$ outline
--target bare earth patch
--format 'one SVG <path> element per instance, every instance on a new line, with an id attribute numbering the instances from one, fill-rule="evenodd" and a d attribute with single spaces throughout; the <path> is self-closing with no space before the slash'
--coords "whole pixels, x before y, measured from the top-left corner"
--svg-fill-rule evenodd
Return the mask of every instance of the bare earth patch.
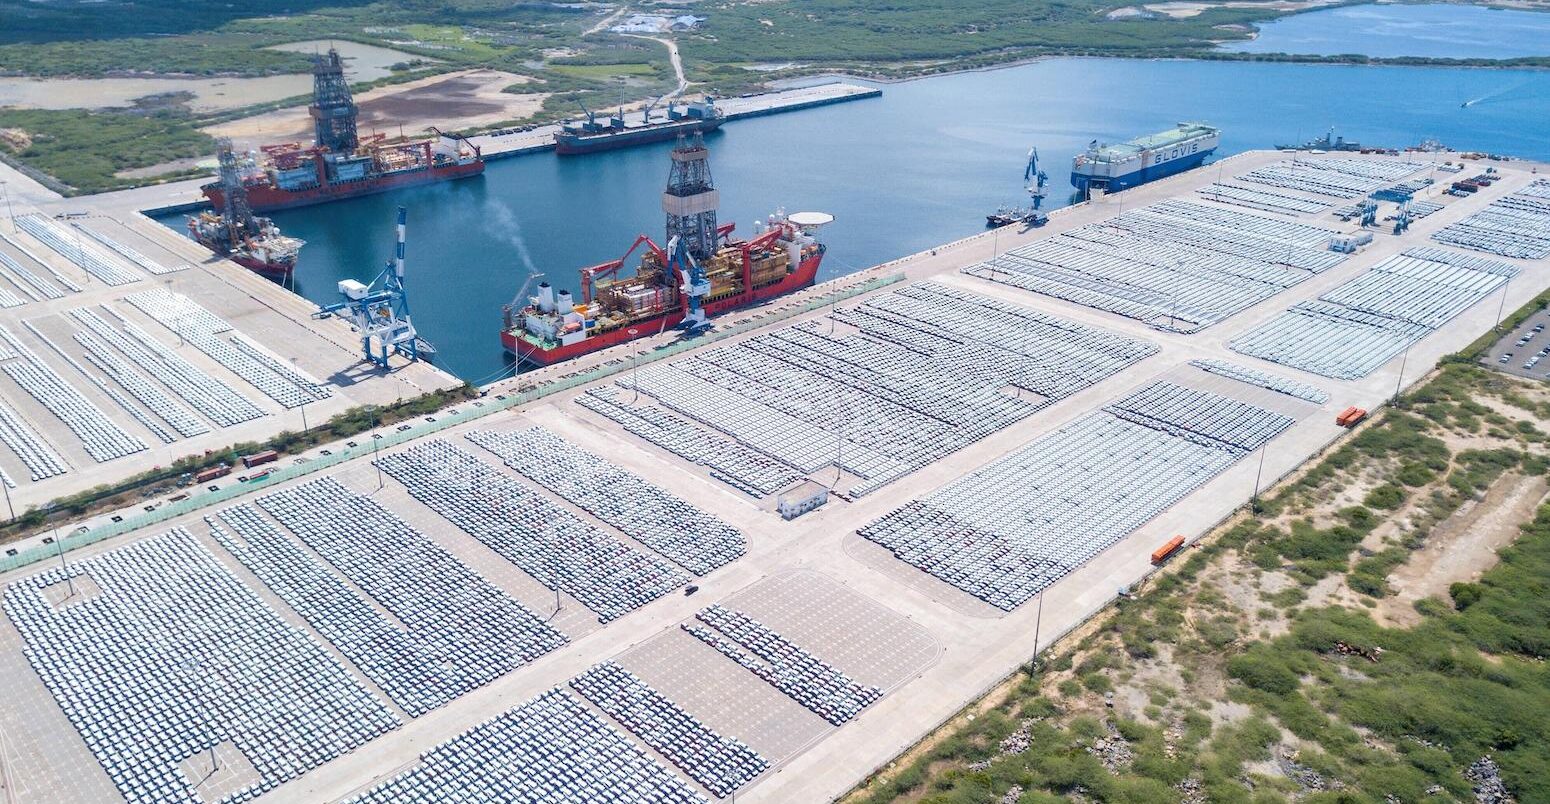
<path id="1" fill-rule="evenodd" d="M 450 73 L 368 91 L 355 97 L 360 110 L 359 129 L 364 134 L 378 132 L 396 136 L 400 130 L 411 136 L 426 133 L 431 125 L 443 130 L 456 130 L 527 118 L 540 110 L 547 95 L 543 93 L 513 94 L 501 91 L 509 86 L 530 81 L 529 77 L 501 71 L 480 69 Z M 312 141 L 312 124 L 305 107 L 295 107 L 224 123 L 203 130 L 214 136 L 231 137 L 240 148 L 254 148 L 264 144 Z"/>
<path id="2" fill-rule="evenodd" d="M 1434 529 L 1425 546 L 1388 576 L 1394 594 L 1381 599 L 1374 613 L 1380 622 L 1389 626 L 1412 626 L 1421 620 L 1413 605 L 1416 601 L 1432 596 L 1446 597 L 1448 586 L 1453 582 L 1474 580 L 1498 561 L 1497 550 L 1513 541 L 1523 523 L 1529 522 L 1546 495 L 1547 485 L 1544 476 L 1525 477 L 1509 472 L 1497 480 L 1482 499 L 1467 502 Z"/>
<path id="3" fill-rule="evenodd" d="M 1339 0 L 1272 0 L 1268 2 L 1260 2 L 1253 0 L 1230 0 L 1226 2 L 1196 2 L 1184 0 L 1169 2 L 1147 4 L 1143 6 L 1146 10 L 1163 14 L 1175 18 L 1187 18 L 1197 16 L 1207 10 L 1219 7 L 1261 9 L 1284 12 L 1306 10 L 1335 4 Z"/>

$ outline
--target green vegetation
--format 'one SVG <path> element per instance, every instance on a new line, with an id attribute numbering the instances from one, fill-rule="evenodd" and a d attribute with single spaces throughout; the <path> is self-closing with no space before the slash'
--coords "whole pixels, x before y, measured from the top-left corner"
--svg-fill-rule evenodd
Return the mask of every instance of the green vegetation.
<path id="1" fill-rule="evenodd" d="M 159 467 L 111 485 L 105 485 L 52 501 L 47 506 L 30 508 L 15 520 L 0 527 L 0 543 L 15 540 L 48 527 L 53 520 L 75 519 L 101 511 L 117 509 L 136 501 L 168 493 L 189 482 L 189 476 L 201 470 L 224 463 L 235 465 L 241 456 L 272 449 L 283 455 L 302 453 L 320 444 L 345 439 L 366 431 L 433 413 L 448 405 L 480 397 L 479 389 L 466 384 L 452 389 L 431 392 L 383 406 L 362 406 L 349 409 L 304 432 L 284 431 L 263 442 L 240 442 L 223 449 L 179 458 L 166 467 Z"/>
<path id="2" fill-rule="evenodd" d="M 1210 9 L 1192 18 L 1106 18 L 1106 13 L 1126 4 L 1101 0 L 1029 3 L 1022 0 L 990 0 L 969 4 L 945 4 L 931 0 L 898 0 L 883 5 L 868 0 L 825 0 L 799 3 L 737 3 L 716 10 L 698 32 L 681 39 L 686 56 L 718 62 L 810 60 L 828 62 L 867 62 L 885 65 L 928 60 L 960 60 L 989 55 L 998 62 L 1051 53 L 1106 55 L 1177 55 L 1201 49 L 1213 41 L 1247 36 L 1214 26 L 1246 23 L 1275 15 L 1262 10 Z"/>
<path id="3" fill-rule="evenodd" d="M 0 138 L 0 156 L 12 157 L 72 187 L 93 190 L 109 189 L 141 183 L 116 177 L 118 171 L 155 165 L 182 158 L 205 156 L 213 152 L 212 139 L 195 128 L 188 114 L 180 110 L 165 110 L 148 113 L 72 110 L 34 110 L 0 109 L 0 130 L 24 131 L 26 145 L 10 138 Z"/>
<path id="4" fill-rule="evenodd" d="M 139 75 L 258 76 L 303 72 L 308 66 L 306 55 L 271 49 L 276 44 L 327 38 L 393 48 L 409 54 L 385 84 L 426 74 L 407 70 L 435 59 L 434 71 L 484 67 L 510 71 L 534 79 L 511 86 L 511 93 L 546 93 L 541 112 L 529 120 L 502 121 L 493 129 L 573 117 L 579 103 L 595 108 L 661 96 L 677 83 L 660 44 L 604 31 L 588 34 L 608 9 L 538 0 L 300 0 L 282 5 L 211 3 L 200 0 L 0 0 L 0 75 L 69 76 Z M 757 90 L 770 78 L 841 70 L 875 78 L 900 78 L 997 65 L 1035 57 L 1061 55 L 1456 65 L 1550 66 L 1550 59 L 1481 60 L 1375 59 L 1358 56 L 1319 57 L 1232 53 L 1215 50 L 1217 41 L 1248 36 L 1254 22 L 1279 16 L 1272 7 L 1210 8 L 1195 16 L 1177 19 L 1148 12 L 1110 16 L 1113 11 L 1140 8 L 1118 0 L 989 0 L 977 3 L 943 3 L 938 0 L 774 0 L 734 0 L 696 9 L 706 20 L 699 30 L 673 34 L 684 56 L 686 74 L 696 90 L 726 96 Z M 82 163 L 57 179 L 65 192 L 94 192 L 126 185 L 113 171 L 163 163 L 117 155 L 116 144 L 91 139 L 80 144 Z M 194 130 L 229 117 L 266 111 L 279 105 L 270 103 L 212 115 L 167 117 L 145 138 L 149 146 L 170 145 L 169 160 L 198 138 Z M 34 119 L 41 127 L 26 133 L 72 143 L 72 120 Z M 8 156 L 45 174 L 58 166 L 43 154 L 10 149 Z M 786 66 L 767 71 L 748 69 L 762 62 Z M 101 115 L 135 115 L 145 110 L 113 111 Z"/>
<path id="5" fill-rule="evenodd" d="M 1547 439 L 1536 424 L 1550 417 L 1550 388 L 1482 368 L 1476 362 L 1488 339 L 1446 362 L 1429 380 L 1264 500 L 1260 518 L 1242 514 L 1202 541 L 1200 547 L 1073 636 L 1037 667 L 1025 667 L 993 693 L 848 797 L 850 804 L 1058 801 L 1079 794 L 1088 801 L 1353 802 L 1474 800 L 1469 766 L 1491 757 L 1507 790 L 1519 801 L 1550 801 L 1550 608 L 1550 504 L 1509 525 L 1521 531 L 1482 577 L 1437 587 L 1412 607 L 1399 604 L 1389 586 L 1395 572 L 1441 532 L 1438 527 L 1497 484 L 1515 484 L 1546 472 Z M 1467 519 L 1454 532 L 1488 525 Z M 1542 298 L 1513 318 L 1544 306 Z"/>

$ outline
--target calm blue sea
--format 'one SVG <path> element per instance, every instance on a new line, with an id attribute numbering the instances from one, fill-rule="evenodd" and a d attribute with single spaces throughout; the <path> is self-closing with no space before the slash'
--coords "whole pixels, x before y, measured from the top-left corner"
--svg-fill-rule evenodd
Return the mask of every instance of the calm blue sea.
<path id="1" fill-rule="evenodd" d="M 1079 59 L 1056 59 L 1002 70 L 946 76 L 886 86 L 881 98 L 731 123 L 711 137 L 712 169 L 723 198 L 722 220 L 746 224 L 778 207 L 833 212 L 837 221 L 823 233 L 831 248 L 819 279 L 833 277 L 980 231 L 986 214 L 1001 205 L 1021 202 L 1024 155 L 1036 145 L 1052 181 L 1051 206 L 1065 205 L 1071 157 L 1094 138 L 1115 142 L 1192 119 L 1223 127 L 1222 154 L 1314 138 L 1332 127 L 1349 139 L 1401 148 L 1432 136 L 1452 146 L 1550 160 L 1550 71 Z M 395 206 L 409 207 L 408 282 L 417 325 L 440 348 L 441 364 L 463 378 L 482 382 L 508 369 L 499 342 L 500 310 L 534 267 L 559 287 L 575 288 L 576 268 L 619 257 L 639 232 L 661 237 L 660 193 L 667 176 L 669 143 L 567 159 L 545 154 L 492 162 L 483 177 L 274 215 L 284 231 L 308 240 L 297 273 L 297 291 L 319 302 L 334 302 L 339 278 L 370 280 L 391 254 Z"/>
<path id="2" fill-rule="evenodd" d="M 1348 6 L 1298 14 L 1259 25 L 1260 35 L 1252 41 L 1227 43 L 1222 48 L 1241 52 L 1316 55 L 1360 54 L 1375 57 L 1479 58 L 1496 59 L 1550 55 L 1550 13 L 1453 4 Z"/>

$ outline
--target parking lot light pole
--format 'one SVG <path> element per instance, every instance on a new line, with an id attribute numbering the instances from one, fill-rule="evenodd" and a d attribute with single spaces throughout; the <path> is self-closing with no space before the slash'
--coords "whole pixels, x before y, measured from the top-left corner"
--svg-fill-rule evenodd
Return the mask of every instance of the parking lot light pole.
<path id="1" fill-rule="evenodd" d="M 1499 305 L 1498 314 L 1496 318 L 1496 323 L 1493 327 L 1493 331 L 1499 331 L 1503 317 L 1506 299 L 1510 285 L 1511 279 L 1510 277 L 1504 282 L 1502 296 Z"/>
<path id="2" fill-rule="evenodd" d="M 1396 402 L 1402 390 L 1404 372 L 1407 364 L 1409 347 L 1408 344 L 1402 355 L 1402 359 L 1397 379 L 1395 391 L 1392 399 Z"/>
<path id="3" fill-rule="evenodd" d="M 1038 671 L 1039 644 L 1040 638 L 1040 630 L 1042 618 L 1042 613 L 1043 589 L 1038 593 L 1038 601 L 1037 605 L 1032 662 L 1034 672 Z"/>
<path id="4" fill-rule="evenodd" d="M 1260 510 L 1259 499 L 1259 495 L 1265 456 L 1268 446 L 1268 440 L 1260 447 L 1260 458 L 1257 468 L 1253 494 L 1251 500 L 1251 511 L 1253 515 L 1258 516 Z"/>

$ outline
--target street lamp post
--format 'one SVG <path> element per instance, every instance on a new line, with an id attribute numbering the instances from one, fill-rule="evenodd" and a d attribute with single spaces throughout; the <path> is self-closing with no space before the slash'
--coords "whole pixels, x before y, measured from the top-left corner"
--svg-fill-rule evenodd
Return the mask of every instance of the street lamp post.
<path id="1" fill-rule="evenodd" d="M 0 180 L 0 195 L 3 195 L 6 204 L 7 212 L 7 216 L 10 222 L 13 233 L 17 232 L 14 217 L 14 213 L 7 187 L 8 182 L 4 180 Z"/>
<path id="2" fill-rule="evenodd" d="M 1034 645 L 1032 659 L 1033 670 L 1037 673 L 1038 665 L 1040 632 L 1042 617 L 1042 612 L 1043 590 L 1040 590 L 1038 597 L 1034 639 Z"/>
<path id="3" fill-rule="evenodd" d="M 632 388 L 633 394 L 631 402 L 632 405 L 638 401 L 639 397 L 638 367 L 639 363 L 639 351 L 638 349 L 632 353 L 632 364 L 631 368 L 632 378 Z M 631 327 L 626 331 L 632 340 L 638 335 L 638 328 Z"/>
<path id="4" fill-rule="evenodd" d="M 1260 511 L 1259 500 L 1259 495 L 1264 463 L 1268 446 L 1268 441 L 1260 447 L 1260 458 L 1258 465 L 1254 486 L 1254 491 L 1251 500 L 1252 512 L 1256 517 Z"/>
<path id="5" fill-rule="evenodd" d="M 1407 365 L 1408 353 L 1410 347 L 1408 344 L 1403 353 L 1395 388 L 1394 394 L 1392 399 L 1397 400 L 1401 392 L 1403 381 L 1404 371 Z"/>
<path id="6" fill-rule="evenodd" d="M 373 464 L 376 468 L 376 472 L 379 483 L 378 489 L 380 490 L 384 487 L 385 483 L 382 470 L 378 459 L 380 442 L 379 434 L 372 433 L 373 453 Z"/>
<path id="7" fill-rule="evenodd" d="M 68 567 L 62 542 L 58 534 L 58 525 L 57 522 L 51 532 L 51 539 L 55 544 L 58 557 L 61 563 L 61 568 L 65 573 L 68 592 L 66 600 L 74 598 L 76 592 L 73 582 L 73 577 L 68 572 Z M 52 513 L 52 504 L 45 505 L 45 522 Z"/>
<path id="8" fill-rule="evenodd" d="M 1499 331 L 1503 317 L 1506 300 L 1511 279 L 1510 276 L 1504 284 L 1495 325 L 1493 327 L 1493 331 Z"/>

